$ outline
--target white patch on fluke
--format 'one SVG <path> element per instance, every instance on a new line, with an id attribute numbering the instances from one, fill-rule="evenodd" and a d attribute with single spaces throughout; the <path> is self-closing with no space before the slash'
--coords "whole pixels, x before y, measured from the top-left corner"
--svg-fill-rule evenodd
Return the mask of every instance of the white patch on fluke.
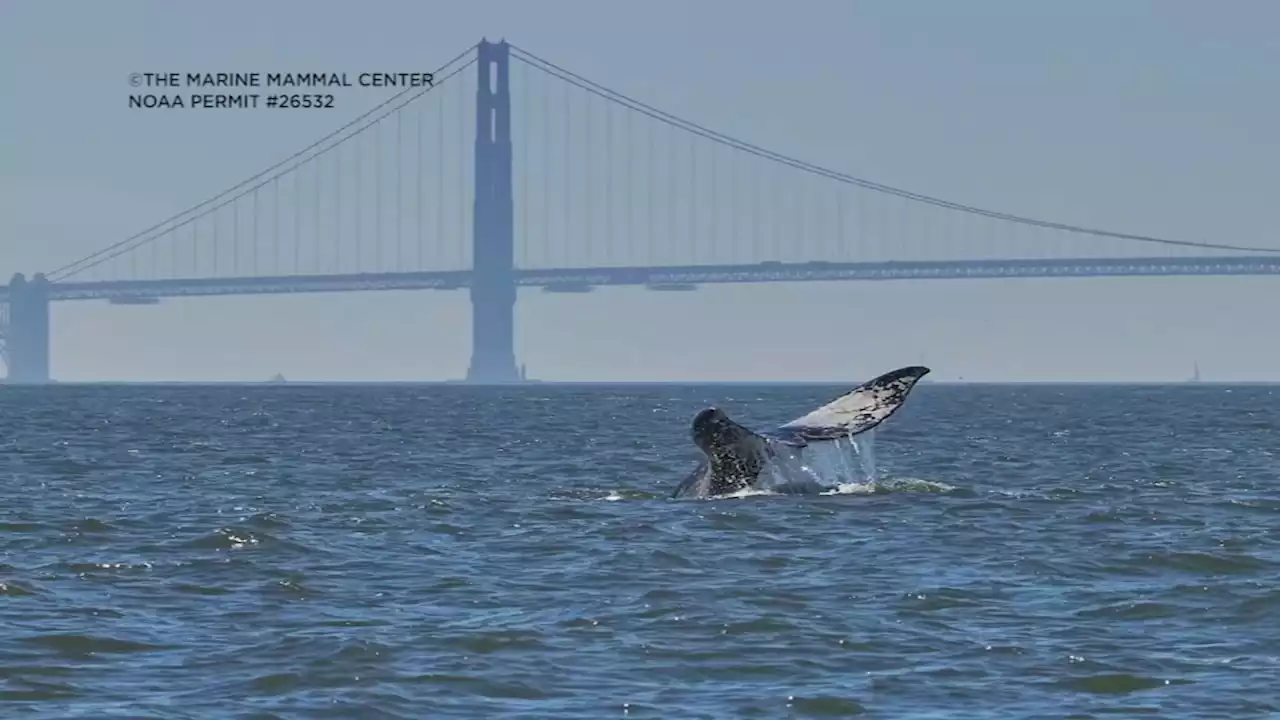
<path id="1" fill-rule="evenodd" d="M 811 439 L 855 435 L 875 427 L 901 407 L 908 393 L 929 370 L 923 367 L 908 367 L 881 376 L 818 408 L 803 416 L 781 426 L 782 431 L 796 431 L 802 438 Z"/>

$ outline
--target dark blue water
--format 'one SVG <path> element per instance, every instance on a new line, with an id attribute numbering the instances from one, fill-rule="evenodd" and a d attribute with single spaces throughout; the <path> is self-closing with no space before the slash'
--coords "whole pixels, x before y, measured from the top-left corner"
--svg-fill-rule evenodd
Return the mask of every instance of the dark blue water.
<path id="1" fill-rule="evenodd" d="M 0 717 L 691 718 L 750 717 L 1016 718 L 1110 717 L 1119 710 L 1175 718 L 1251 718 L 1280 712 L 1280 392 L 1268 387 L 925 386 L 877 435 L 878 486 L 835 496 L 670 502 L 665 496 L 696 459 L 686 426 L 697 408 L 714 401 L 748 424 L 770 425 L 800 414 L 846 389 L 803 387 L 526 387 L 506 390 L 416 386 L 104 387 L 0 388 Z"/>

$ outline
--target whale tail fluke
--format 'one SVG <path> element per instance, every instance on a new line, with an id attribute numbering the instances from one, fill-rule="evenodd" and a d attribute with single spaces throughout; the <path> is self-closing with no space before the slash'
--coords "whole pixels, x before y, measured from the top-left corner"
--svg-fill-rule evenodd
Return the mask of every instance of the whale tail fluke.
<path id="1" fill-rule="evenodd" d="M 769 435 L 776 439 L 799 447 L 812 441 L 833 440 L 852 436 L 869 431 L 888 418 L 902 406 L 911 390 L 931 370 L 923 366 L 908 366 L 891 371 L 865 383 L 805 415 L 787 423 Z"/>

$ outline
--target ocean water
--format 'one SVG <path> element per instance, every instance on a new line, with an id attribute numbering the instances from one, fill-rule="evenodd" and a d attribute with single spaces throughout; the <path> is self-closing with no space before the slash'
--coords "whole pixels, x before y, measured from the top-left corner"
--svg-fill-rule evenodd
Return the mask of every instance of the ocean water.
<path id="1" fill-rule="evenodd" d="M 923 384 L 875 437 L 876 481 L 825 496 L 673 501 L 666 496 L 697 459 L 687 428 L 695 411 L 713 402 L 747 425 L 770 426 L 801 414 L 847 388 L 698 386 L 124 386 L 0 387 L 0 718 L 799 718 L 1097 718 L 1129 713 L 1172 718 L 1274 718 L 1280 703 L 1280 387 L 954 386 Z"/>

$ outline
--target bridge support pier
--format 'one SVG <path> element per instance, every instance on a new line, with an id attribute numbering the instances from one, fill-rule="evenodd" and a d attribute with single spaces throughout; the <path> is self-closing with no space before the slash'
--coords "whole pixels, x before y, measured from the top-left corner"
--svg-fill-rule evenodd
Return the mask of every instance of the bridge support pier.
<path id="1" fill-rule="evenodd" d="M 472 306 L 472 355 L 466 382 L 483 384 L 519 382 L 523 377 L 516 365 L 514 349 L 514 309 L 517 291 L 514 261 L 512 150 L 509 81 L 509 46 L 506 42 L 491 43 L 483 39 L 478 46 L 473 235 L 473 278 L 470 291 Z"/>
<path id="2" fill-rule="evenodd" d="M 13 276 L 9 285 L 8 329 L 6 339 L 8 372 L 7 381 L 13 384 L 43 384 L 50 382 L 50 316 L 49 283 L 43 274 L 37 274 L 29 281 L 19 272 Z"/>

